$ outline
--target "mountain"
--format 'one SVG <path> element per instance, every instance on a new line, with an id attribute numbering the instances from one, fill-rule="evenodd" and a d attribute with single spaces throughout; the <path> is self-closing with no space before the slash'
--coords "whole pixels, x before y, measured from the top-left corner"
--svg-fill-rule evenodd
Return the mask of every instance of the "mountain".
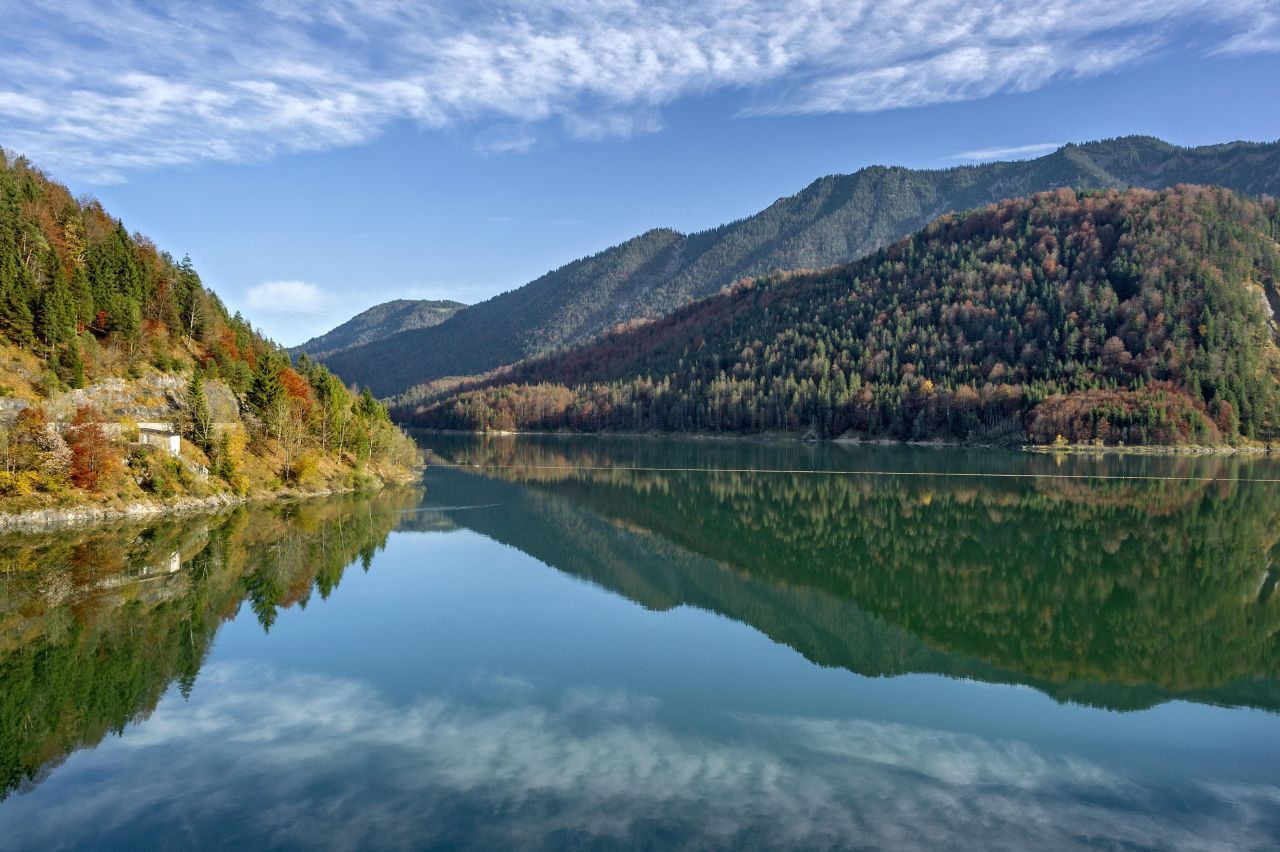
<path id="1" fill-rule="evenodd" d="M 398 299 L 377 305 L 359 314 L 328 332 L 289 350 L 292 356 L 304 353 L 314 358 L 321 358 L 343 350 L 385 338 L 400 332 L 439 325 L 465 307 L 463 303 L 447 300 L 416 300 Z"/>
<path id="2" fill-rule="evenodd" d="M 849 262 L 913 232 L 941 214 L 1062 187 L 1085 188 L 1166 187 L 1181 183 L 1223 186 L 1248 195 L 1280 194 L 1280 142 L 1267 144 L 1240 142 L 1186 149 L 1150 137 L 1129 137 L 1066 147 L 1039 159 L 930 170 L 875 166 L 851 174 L 824 177 L 753 216 L 690 236 L 668 229 L 653 230 L 590 257 L 575 261 L 528 284 L 462 311 L 437 327 L 404 332 L 327 357 L 325 363 L 346 381 L 369 386 L 380 396 L 396 395 L 415 385 L 448 376 L 473 375 L 582 341 L 624 322 L 658 318 L 694 299 L 709 296 L 738 281 L 782 270 L 817 269 Z"/>
<path id="3" fill-rule="evenodd" d="M 416 459 L 411 441 L 390 423 L 385 409 L 367 394 L 357 398 L 322 365 L 300 362 L 295 371 L 287 355 L 206 289 L 189 259 L 178 261 L 140 234 L 132 234 L 96 201 L 78 199 L 23 158 L 0 152 L 0 514 L 87 502 L 115 512 L 137 501 L 186 497 L 220 499 L 230 494 L 273 494 L 283 490 L 318 491 L 352 487 L 370 478 L 407 478 Z"/>
<path id="4" fill-rule="evenodd" d="M 397 412 L 415 425 L 470 429 L 782 432 L 879 438 L 1185 444 L 1269 435 L 1277 422 L 1280 358 L 1271 311 L 1280 301 L 1280 217 L 1275 198 L 1256 202 L 1222 189 L 1184 186 L 1169 190 L 1059 190 L 938 219 L 914 235 L 852 264 L 814 273 L 777 274 L 692 304 L 660 319 L 445 390 Z"/>

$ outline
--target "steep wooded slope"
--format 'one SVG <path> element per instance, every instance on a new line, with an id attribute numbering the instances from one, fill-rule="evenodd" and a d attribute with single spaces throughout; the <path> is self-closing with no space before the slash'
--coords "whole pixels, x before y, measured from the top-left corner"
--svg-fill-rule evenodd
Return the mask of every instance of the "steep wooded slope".
<path id="1" fill-rule="evenodd" d="M 176 261 L 141 234 L 131 233 L 95 200 L 80 200 L 23 158 L 0 151 L 0 513 L 93 501 L 110 507 L 143 499 L 211 496 L 225 491 L 275 493 L 287 485 L 306 491 L 351 486 L 372 477 L 407 477 L 414 460 L 412 444 L 389 422 L 385 408 L 367 394 L 357 398 L 322 365 L 300 361 L 295 371 L 286 354 L 205 288 L 189 259 Z M 159 422 L 182 433 L 177 457 L 140 440 L 138 421 Z"/>
<path id="2" fill-rule="evenodd" d="M 368 385 L 380 396 L 396 395 L 416 384 L 447 376 L 476 374 L 581 341 L 624 322 L 660 317 L 696 298 L 706 297 L 740 280 L 783 270 L 816 269 L 854 260 L 920 228 L 939 215 L 1057 188 L 1163 188 L 1181 183 L 1223 186 L 1248 195 L 1280 194 L 1280 144 L 1240 143 L 1186 149 L 1148 137 L 1130 137 L 1065 147 L 1041 159 L 934 170 L 870 167 L 851 174 L 825 177 L 748 218 L 688 236 L 666 229 L 656 229 L 591 257 L 575 261 L 528 284 L 467 309 L 436 327 L 402 333 L 328 357 L 325 362 L 346 381 Z"/>
<path id="3" fill-rule="evenodd" d="M 555 355 L 527 362 L 400 409 L 401 416 L 418 425 L 456 428 L 809 432 L 819 437 L 854 434 L 902 439 L 1098 440 L 1134 443 L 1205 443 L 1269 433 L 1276 421 L 1278 363 L 1271 309 L 1280 273 L 1280 219 L 1274 198 L 1257 202 L 1218 188 L 1180 187 L 1170 190 L 1056 191 L 939 219 L 911 237 L 852 264 L 820 272 L 772 276 L 682 308 L 665 318 Z"/>

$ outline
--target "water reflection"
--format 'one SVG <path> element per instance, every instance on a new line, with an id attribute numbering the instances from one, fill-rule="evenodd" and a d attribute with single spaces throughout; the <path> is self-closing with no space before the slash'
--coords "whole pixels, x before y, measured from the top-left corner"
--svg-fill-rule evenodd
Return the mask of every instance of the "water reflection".
<path id="1" fill-rule="evenodd" d="M 1280 607 L 1274 599 L 1276 543 L 1280 540 L 1280 487 L 1273 462 L 1248 457 L 1053 457 L 982 452 L 728 444 L 623 440 L 497 439 L 436 441 L 438 456 L 460 469 L 437 469 L 431 474 L 461 499 L 492 499 L 491 478 L 513 483 L 503 513 L 458 513 L 455 520 L 656 609 L 693 604 L 751 624 L 818 663 L 874 676 L 922 671 L 1031 684 L 1061 698 L 1120 709 L 1144 708 L 1170 697 L 1280 709 Z M 826 472 L 707 472 L 708 468 Z M 851 468 L 899 475 L 838 472 Z"/>
<path id="2" fill-rule="evenodd" d="M 58 836 L 58 826 L 99 825 L 109 832 L 143 820 L 154 835 L 216 838 L 219 845 L 272 845 L 336 848 L 510 848 L 610 847 L 619 844 L 689 848 L 1062 848 L 1104 841 L 1106 845 L 1164 849 L 1184 846 L 1261 847 L 1274 829 L 1275 789 L 1262 786 L 1203 787 L 1166 812 L 1162 789 L 1138 783 L 1096 763 L 1039 753 L 1026 744 L 887 722 L 783 716 L 743 716 L 727 719 L 722 737 L 701 737 L 661 721 L 656 698 L 575 688 L 547 696 L 533 686 L 503 703 L 481 698 L 482 688 L 464 696 L 434 697 L 399 706 L 363 682 L 222 665 L 210 669 L 211 686 L 191 712 L 159 712 L 127 741 L 130 759 L 109 787 L 41 809 L 19 809 L 13 821 L 18 842 Z M 253 805 L 242 819 L 228 819 L 244 802 L 245 791 L 252 791 Z"/>
<path id="3" fill-rule="evenodd" d="M 615 848 L 1269 848 L 1280 835 L 1280 672 L 1273 554 L 1280 534 L 1280 486 L 1270 460 L 1062 458 L 981 452 L 630 440 L 433 438 L 425 488 L 82 532 L 0 538 L 0 783 L 0 847 Z"/>
<path id="4" fill-rule="evenodd" d="M 147 717 L 172 681 L 189 695 L 216 631 L 246 600 L 264 630 L 271 627 L 280 608 L 305 604 L 313 592 L 327 598 L 353 560 L 368 566 L 405 508 L 416 505 L 420 492 L 409 490 L 261 508 L 242 508 L 220 515 L 0 538 L 0 620 L 0 797 L 35 780 L 74 748 L 97 745 L 108 732 L 121 733 L 130 722 Z"/>

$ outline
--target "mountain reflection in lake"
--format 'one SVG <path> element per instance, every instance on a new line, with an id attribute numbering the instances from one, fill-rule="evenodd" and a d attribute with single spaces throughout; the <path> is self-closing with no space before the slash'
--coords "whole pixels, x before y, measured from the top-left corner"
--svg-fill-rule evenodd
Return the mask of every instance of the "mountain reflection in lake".
<path id="1" fill-rule="evenodd" d="M 457 847 L 1268 848 L 1280 841 L 1280 617 L 1273 552 L 1280 537 L 1280 482 L 1280 465 L 1264 458 L 1052 458 L 983 451 L 602 439 L 429 437 L 425 491 L 394 491 L 92 531 L 0 537 L 0 784 L 0 848 L 265 846 L 346 848 Z"/>

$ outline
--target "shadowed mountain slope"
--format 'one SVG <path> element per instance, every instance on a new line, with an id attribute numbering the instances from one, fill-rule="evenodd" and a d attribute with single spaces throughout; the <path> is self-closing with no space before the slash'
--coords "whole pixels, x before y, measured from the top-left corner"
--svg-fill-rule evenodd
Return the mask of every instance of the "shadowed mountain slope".
<path id="1" fill-rule="evenodd" d="M 749 217 L 689 236 L 669 229 L 655 229 L 587 258 L 579 259 L 520 287 L 468 308 L 438 326 L 404 332 L 332 355 L 325 362 L 346 381 L 369 385 L 380 396 L 396 395 L 415 385 L 443 377 L 476 374 L 581 341 L 621 323 L 660 317 L 692 300 L 710 295 L 738 281 L 782 270 L 817 269 L 851 261 L 915 231 L 939 215 L 1057 188 L 1162 188 L 1181 183 L 1223 186 L 1248 195 L 1280 194 L 1280 144 L 1234 143 L 1185 149 L 1150 137 L 1128 137 L 1065 147 L 1043 158 L 932 170 L 874 166 L 852 174 L 827 176 Z"/>
<path id="2" fill-rule="evenodd" d="M 1123 442 L 1129 444 L 1213 444 L 1274 434 L 1280 361 L 1272 312 L 1280 279 L 1280 216 L 1274 198 L 1257 202 L 1222 189 L 1182 186 L 1168 190 L 1056 191 L 940 218 L 912 237 L 854 263 L 820 272 L 771 276 L 681 308 L 667 317 L 437 392 L 401 406 L 398 416 L 419 426 L 466 429 L 611 431 L 776 432 L 918 440 Z"/>

